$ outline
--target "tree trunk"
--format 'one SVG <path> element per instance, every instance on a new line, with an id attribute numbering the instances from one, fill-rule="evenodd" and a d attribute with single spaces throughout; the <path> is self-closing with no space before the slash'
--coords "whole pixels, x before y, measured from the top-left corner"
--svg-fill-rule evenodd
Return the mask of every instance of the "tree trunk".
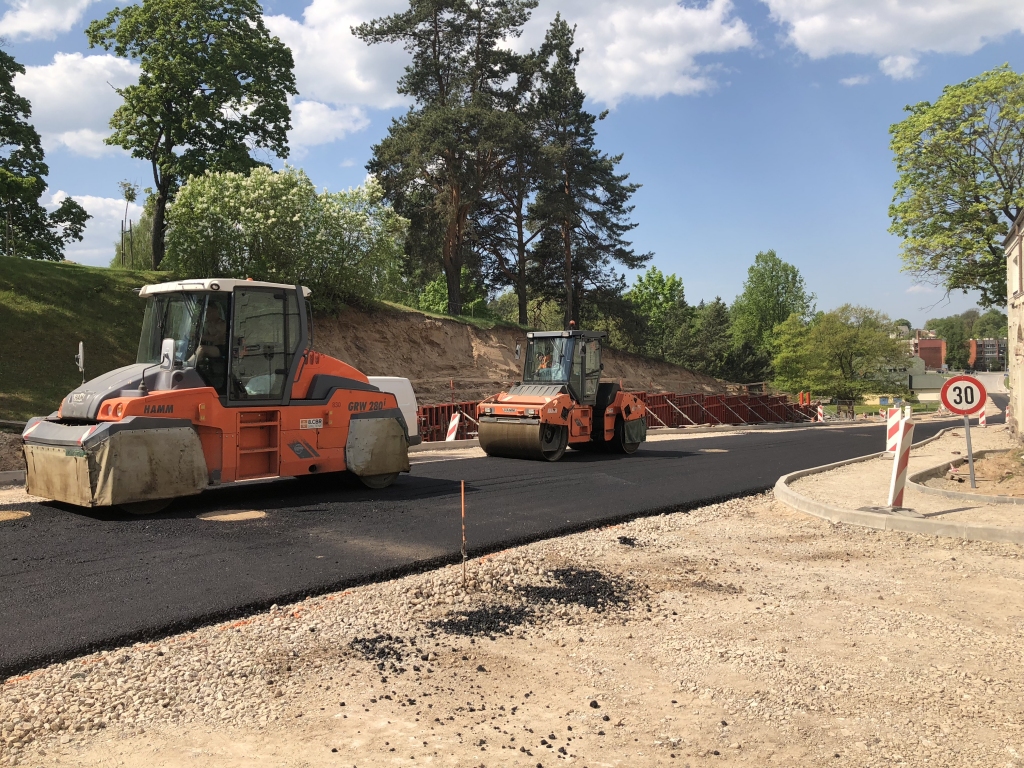
<path id="1" fill-rule="evenodd" d="M 527 255 L 523 219 L 521 214 L 523 206 L 520 206 L 517 218 L 517 267 L 516 290 L 518 302 L 518 323 L 524 326 L 528 324 L 528 311 L 527 278 L 526 272 L 527 266 Z"/>
<path id="2" fill-rule="evenodd" d="M 448 314 L 454 316 L 458 316 L 462 314 L 461 294 L 461 287 L 460 283 L 461 275 L 461 267 L 453 264 L 445 263 L 445 269 L 448 297 Z"/>
<path id="3" fill-rule="evenodd" d="M 571 229 L 569 222 L 563 221 L 561 225 L 564 255 L 564 274 L 563 276 L 565 287 L 566 304 L 565 309 L 565 325 L 568 329 L 570 321 L 577 319 L 575 315 L 572 260 Z"/>
<path id="4" fill-rule="evenodd" d="M 158 270 L 165 254 L 165 219 L 169 184 L 163 182 L 158 188 L 155 204 L 152 235 L 152 270 Z"/>

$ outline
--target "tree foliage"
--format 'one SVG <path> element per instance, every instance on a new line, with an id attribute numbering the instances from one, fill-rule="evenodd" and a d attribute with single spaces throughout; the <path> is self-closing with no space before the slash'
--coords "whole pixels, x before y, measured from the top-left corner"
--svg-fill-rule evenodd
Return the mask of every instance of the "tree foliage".
<path id="1" fill-rule="evenodd" d="M 352 32 L 370 44 L 401 43 L 413 58 L 398 84 L 398 92 L 414 100 L 409 112 L 393 121 L 387 137 L 374 147 L 368 169 L 377 176 L 397 210 L 414 221 L 432 224 L 440 234 L 440 257 L 447 283 L 449 312 L 456 315 L 462 313 L 461 284 L 462 269 L 469 256 L 472 218 L 501 162 L 500 144 L 504 129 L 502 109 L 510 80 L 514 81 L 519 56 L 499 43 L 518 36 L 537 0 L 410 0 L 410 9 L 354 27 Z"/>
<path id="2" fill-rule="evenodd" d="M 813 313 L 815 296 L 807 291 L 804 280 L 798 269 L 779 258 L 774 250 L 756 253 L 754 264 L 750 267 L 741 293 L 736 299 L 732 307 L 732 335 L 735 346 L 739 348 L 746 344 L 755 352 L 771 352 L 774 328 L 794 314 L 805 320 Z"/>
<path id="3" fill-rule="evenodd" d="M 309 286 L 313 291 L 312 301 L 319 308 L 331 308 L 339 303 L 373 299 L 394 299 L 401 286 L 401 256 L 408 223 L 383 202 L 383 190 L 375 182 L 341 193 L 318 192 L 303 172 L 288 167 L 279 173 L 258 167 L 248 175 L 230 172 L 209 172 L 192 178 L 181 188 L 170 211 L 167 260 L 169 268 L 181 275 L 244 277 Z"/>
<path id="4" fill-rule="evenodd" d="M 1004 339 L 1008 338 L 1008 321 L 1007 314 L 995 309 L 990 309 L 979 317 L 974 324 L 972 338 L 979 339 L 991 338 L 996 339 Z"/>
<path id="5" fill-rule="evenodd" d="M 297 95 L 291 50 L 267 31 L 258 0 L 141 0 L 140 4 L 116 8 L 89 25 L 86 33 L 90 44 L 139 62 L 141 72 L 138 83 L 117 90 L 123 100 L 109 121 L 113 132 L 105 141 L 151 163 L 156 196 L 152 232 L 153 269 L 159 267 L 165 252 L 165 213 L 170 199 L 182 180 L 209 170 L 246 172 L 260 164 L 251 155 L 252 149 L 266 150 L 282 158 L 288 156 L 287 133 L 291 126 L 288 96 Z"/>
<path id="6" fill-rule="evenodd" d="M 89 214 L 71 197 L 63 197 L 54 211 L 48 213 L 39 201 L 45 191 L 48 172 L 39 135 L 29 121 L 31 110 L 30 102 L 14 89 L 14 76 L 25 73 L 25 68 L 6 52 L 0 50 L 0 219 L 0 254 L 58 261 L 64 258 L 64 247 L 73 240 L 81 241 Z"/>
<path id="7" fill-rule="evenodd" d="M 952 291 L 980 290 L 982 306 L 1005 306 L 1006 298 L 1004 237 L 1024 206 L 1024 76 L 1004 65 L 959 84 L 945 87 L 937 102 L 922 102 L 906 107 L 909 117 L 890 127 L 892 149 L 899 175 L 889 212 L 892 220 L 890 231 L 902 238 L 903 269 Z"/>
<path id="8" fill-rule="evenodd" d="M 685 301 L 683 283 L 675 274 L 665 275 L 656 267 L 652 266 L 643 274 L 638 276 L 633 286 L 624 296 L 633 306 L 638 315 L 644 320 L 643 345 L 639 351 L 650 356 L 667 359 L 679 329 L 688 324 L 691 312 Z"/>
<path id="9" fill-rule="evenodd" d="M 628 175 L 616 172 L 622 156 L 609 156 L 597 150 L 595 123 L 605 115 L 595 116 L 584 109 L 585 95 L 577 84 L 576 71 L 582 51 L 574 48 L 575 30 L 558 14 L 548 30 L 541 51 L 540 89 L 537 99 L 537 123 L 545 159 L 545 175 L 530 215 L 543 232 L 537 250 L 541 267 L 540 291 L 551 298 L 560 295 L 564 301 L 566 323 L 581 320 L 581 306 L 589 299 L 607 304 L 611 295 L 621 296 L 622 280 L 613 269 L 615 263 L 632 270 L 641 267 L 651 258 L 651 254 L 636 254 L 624 236 L 637 225 L 629 220 L 633 207 L 628 203 L 640 185 L 627 182 Z"/>
<path id="10" fill-rule="evenodd" d="M 795 313 L 776 327 L 774 343 L 775 354 L 773 365 L 775 376 L 774 384 L 781 389 L 793 392 L 806 390 L 841 399 L 856 399 L 869 392 L 901 393 L 906 389 L 903 374 L 909 355 L 906 345 L 894 337 L 894 324 L 884 315 L 872 309 L 844 304 L 834 311 L 817 313 L 810 321 Z"/>

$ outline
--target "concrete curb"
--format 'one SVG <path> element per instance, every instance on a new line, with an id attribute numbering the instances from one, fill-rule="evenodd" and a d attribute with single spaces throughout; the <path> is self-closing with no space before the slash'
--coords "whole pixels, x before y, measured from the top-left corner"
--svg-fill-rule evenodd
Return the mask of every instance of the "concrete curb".
<path id="1" fill-rule="evenodd" d="M 24 471 L 7 471 L 3 472 L 0 472 L 0 485 L 24 485 L 26 479 Z"/>
<path id="2" fill-rule="evenodd" d="M 938 476 L 944 473 L 949 465 L 961 466 L 967 462 L 966 458 L 961 457 L 952 461 L 948 461 L 908 476 L 907 483 L 922 493 L 943 497 L 956 500 L 980 502 L 991 504 L 1004 504 L 1024 506 L 1024 497 L 1016 497 L 982 494 L 945 490 L 924 485 L 922 481 Z M 989 453 L 999 453 L 1004 451 L 997 449 L 977 451 L 974 456 L 976 460 Z"/>
<path id="3" fill-rule="evenodd" d="M 833 523 L 846 523 L 881 530 L 888 530 L 981 541 L 1024 544 L 1024 528 L 1012 529 L 960 523 L 946 523 L 925 518 L 909 517 L 895 513 L 891 514 L 845 509 L 809 499 L 790 488 L 789 483 L 806 476 L 824 472 L 847 465 L 870 460 L 888 454 L 884 451 L 866 456 L 791 473 L 780 477 L 773 490 L 778 499 L 797 511 L 827 520 Z M 921 445 L 936 439 L 947 431 L 942 429 L 935 437 L 914 445 Z"/>

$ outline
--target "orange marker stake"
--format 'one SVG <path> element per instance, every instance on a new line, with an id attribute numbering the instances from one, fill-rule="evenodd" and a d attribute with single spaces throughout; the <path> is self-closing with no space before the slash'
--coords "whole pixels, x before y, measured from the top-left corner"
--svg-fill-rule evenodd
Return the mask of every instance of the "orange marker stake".
<path id="1" fill-rule="evenodd" d="M 461 481 L 461 508 L 462 530 L 462 569 L 463 587 L 467 588 L 466 559 L 467 559 L 466 552 L 465 514 L 465 480 Z"/>

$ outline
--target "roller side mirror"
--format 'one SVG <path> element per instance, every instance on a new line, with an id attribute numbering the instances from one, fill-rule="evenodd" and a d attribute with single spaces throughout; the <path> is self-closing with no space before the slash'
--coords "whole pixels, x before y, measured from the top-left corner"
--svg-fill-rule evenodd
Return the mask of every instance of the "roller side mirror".
<path id="1" fill-rule="evenodd" d="M 170 370 L 174 367 L 175 351 L 175 340 L 172 338 L 165 338 L 162 342 L 161 348 L 160 367 Z"/>

